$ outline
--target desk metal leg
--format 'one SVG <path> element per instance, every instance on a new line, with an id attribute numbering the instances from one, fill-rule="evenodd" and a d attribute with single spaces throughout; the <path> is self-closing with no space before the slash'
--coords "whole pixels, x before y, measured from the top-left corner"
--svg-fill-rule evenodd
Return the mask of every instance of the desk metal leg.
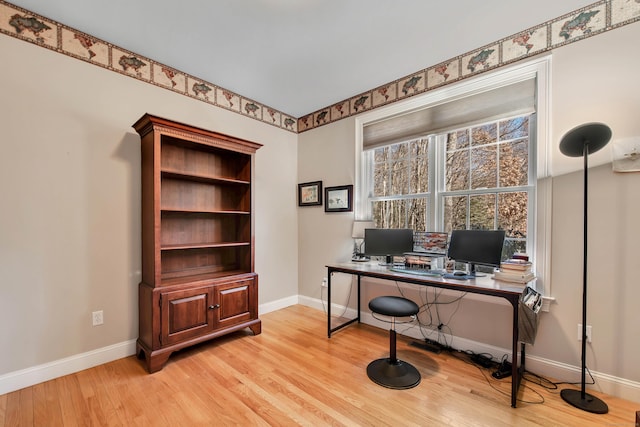
<path id="1" fill-rule="evenodd" d="M 357 317 L 349 320 L 333 328 L 332 329 L 331 306 L 331 287 L 332 289 L 331 281 L 332 275 L 334 271 L 330 268 L 328 269 L 327 286 L 327 328 L 328 338 L 331 338 L 332 333 L 357 321 L 359 324 L 361 320 L 360 313 L 361 308 L 360 304 L 361 292 L 361 276 L 357 274 Z"/>
<path id="2" fill-rule="evenodd" d="M 518 365 L 518 353 L 519 331 L 519 297 L 518 299 L 510 301 L 513 307 L 513 318 L 512 341 L 512 379 L 511 402 L 511 407 L 516 408 L 518 390 L 520 385 L 521 378 L 520 373 L 520 369 Z M 522 351 L 520 363 L 524 366 L 524 351 Z"/>
<path id="3" fill-rule="evenodd" d="M 331 269 L 328 270 L 327 281 L 327 312 L 328 318 L 327 322 L 328 328 L 328 338 L 332 337 L 331 336 L 331 287 L 332 289 L 331 283 L 332 273 Z"/>
<path id="4" fill-rule="evenodd" d="M 361 321 L 361 276 L 357 274 L 357 320 L 359 324 Z"/>

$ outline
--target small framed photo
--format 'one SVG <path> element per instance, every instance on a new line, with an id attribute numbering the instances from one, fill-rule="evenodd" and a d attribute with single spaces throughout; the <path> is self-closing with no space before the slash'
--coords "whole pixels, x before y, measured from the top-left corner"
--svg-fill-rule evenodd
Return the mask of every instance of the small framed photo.
<path id="1" fill-rule="evenodd" d="M 346 185 L 342 186 L 325 187 L 325 212 L 348 212 L 352 211 L 353 191 L 353 185 Z"/>
<path id="2" fill-rule="evenodd" d="M 322 205 L 322 181 L 317 181 L 313 182 L 310 182 L 298 184 L 298 206 L 317 206 Z"/>

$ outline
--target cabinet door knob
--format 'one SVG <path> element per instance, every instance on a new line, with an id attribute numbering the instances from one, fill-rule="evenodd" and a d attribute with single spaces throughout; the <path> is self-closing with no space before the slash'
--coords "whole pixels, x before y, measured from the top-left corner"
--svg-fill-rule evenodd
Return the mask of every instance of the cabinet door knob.
<path id="1" fill-rule="evenodd" d="M 218 304 L 213 305 L 209 306 L 209 309 L 213 310 L 214 309 L 218 308 L 221 306 Z"/>

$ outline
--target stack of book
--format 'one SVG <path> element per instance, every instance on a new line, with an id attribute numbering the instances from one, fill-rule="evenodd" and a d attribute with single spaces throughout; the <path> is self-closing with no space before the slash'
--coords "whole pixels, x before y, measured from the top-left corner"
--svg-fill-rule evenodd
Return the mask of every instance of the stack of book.
<path id="1" fill-rule="evenodd" d="M 518 283 L 525 284 L 535 279 L 535 275 L 532 269 L 532 264 L 526 255 L 522 254 L 513 254 L 515 255 L 511 258 L 502 262 L 500 266 L 500 269 L 494 272 L 494 279 L 499 280 Z"/>

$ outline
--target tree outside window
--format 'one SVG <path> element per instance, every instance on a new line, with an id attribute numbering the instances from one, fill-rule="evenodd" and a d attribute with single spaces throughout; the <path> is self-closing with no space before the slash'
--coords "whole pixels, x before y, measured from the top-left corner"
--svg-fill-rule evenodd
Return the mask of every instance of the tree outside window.
<path id="1" fill-rule="evenodd" d="M 529 200 L 535 190 L 529 172 L 530 143 L 529 138 L 530 114 L 489 122 L 401 143 L 375 148 L 373 155 L 373 186 L 370 198 L 374 220 L 378 228 L 411 228 L 418 231 L 443 231 L 450 232 L 455 229 L 502 229 L 507 232 L 503 257 L 507 257 L 518 251 L 526 251 Z M 436 176 L 435 170 L 440 171 L 440 176 Z M 438 150 L 438 143 L 443 146 Z"/>

